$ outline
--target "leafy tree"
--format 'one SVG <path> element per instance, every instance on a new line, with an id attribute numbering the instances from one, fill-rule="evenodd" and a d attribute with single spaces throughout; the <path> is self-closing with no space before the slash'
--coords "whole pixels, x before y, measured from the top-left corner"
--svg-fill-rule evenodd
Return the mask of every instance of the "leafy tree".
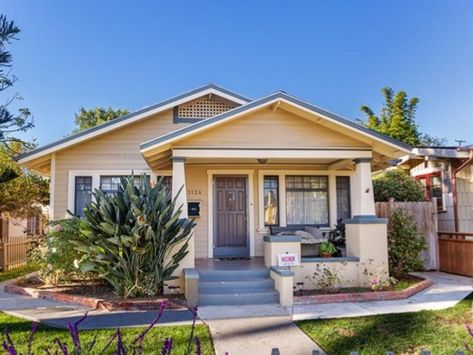
<path id="1" fill-rule="evenodd" d="M 395 201 L 401 202 L 424 201 L 425 199 L 424 189 L 421 183 L 416 180 L 403 170 L 398 168 L 396 169 L 388 170 L 378 174 L 373 177 L 373 185 L 374 197 L 376 202 L 387 202 L 390 198 L 394 198 Z"/>
<path id="2" fill-rule="evenodd" d="M 16 150 L 17 148 L 8 148 L 0 147 L 0 177 L 6 177 L 4 182 L 0 182 L 0 215 L 4 213 L 14 217 L 25 217 L 35 213 L 39 210 L 39 205 L 47 205 L 49 202 L 49 183 L 46 179 L 22 169 L 14 162 L 9 153 L 10 149 Z"/>
<path id="3" fill-rule="evenodd" d="M 390 275 L 397 277 L 402 276 L 413 271 L 418 271 L 423 269 L 423 261 L 421 257 L 421 253 L 426 247 L 426 241 L 419 232 L 413 218 L 403 208 L 399 208 L 393 211 L 389 219 L 388 244 L 389 265 Z"/>
<path id="4" fill-rule="evenodd" d="M 166 282 L 177 278 L 172 275 L 188 252 L 188 242 L 195 224 L 192 219 L 180 218 L 183 206 L 176 210 L 176 200 L 170 197 L 161 178 L 155 186 L 150 186 L 143 177 L 139 186 L 135 186 L 134 178 L 122 179 L 116 194 L 106 194 L 99 190 L 94 191 L 95 201 L 83 210 L 85 215 L 80 221 L 79 237 L 71 242 L 76 245 L 77 250 L 84 254 L 79 265 L 82 272 L 93 272 L 110 284 L 118 295 L 124 298 L 146 296 L 154 296 L 162 293 Z"/>
<path id="5" fill-rule="evenodd" d="M 77 133 L 82 131 L 125 115 L 129 113 L 128 109 L 112 109 L 111 107 L 107 108 L 99 107 L 95 107 L 97 108 L 89 109 L 81 108 L 79 112 L 75 116 L 75 123 L 77 127 L 72 133 Z"/>
<path id="6" fill-rule="evenodd" d="M 9 106 L 14 102 L 23 99 L 16 94 L 11 97 L 7 97 L 4 101 L 6 103 L 0 104 L 0 145 L 9 150 L 11 149 L 10 142 L 19 142 L 28 147 L 28 143 L 15 136 L 15 133 L 23 132 L 33 127 L 33 122 L 30 111 L 26 108 L 20 108 L 17 113 L 13 113 L 9 110 Z M 12 61 L 12 56 L 10 52 L 6 50 L 6 45 L 11 43 L 15 39 L 20 30 L 12 21 L 8 21 L 5 15 L 0 15 L 0 93 L 12 87 L 17 79 L 9 73 Z"/>
<path id="7" fill-rule="evenodd" d="M 446 143 L 446 139 L 440 139 L 420 132 L 415 121 L 415 113 L 419 102 L 419 98 L 415 97 L 408 99 L 405 91 L 399 91 L 395 93 L 392 88 L 386 87 L 381 90 L 384 101 L 380 114 L 376 115 L 372 109 L 365 105 L 361 106 L 361 110 L 367 117 L 367 121 L 362 123 L 367 127 L 413 146 L 424 145 L 440 145 Z"/>

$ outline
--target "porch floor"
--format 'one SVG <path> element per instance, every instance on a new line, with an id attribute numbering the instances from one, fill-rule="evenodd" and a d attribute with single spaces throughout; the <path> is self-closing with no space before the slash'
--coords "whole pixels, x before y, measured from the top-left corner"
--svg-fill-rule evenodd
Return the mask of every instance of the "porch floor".
<path id="1" fill-rule="evenodd" d="M 195 268 L 199 271 L 223 271 L 230 270 L 228 271 L 237 270 L 257 270 L 266 269 L 263 257 L 255 257 L 248 260 L 221 260 L 217 258 L 213 259 L 195 259 Z"/>

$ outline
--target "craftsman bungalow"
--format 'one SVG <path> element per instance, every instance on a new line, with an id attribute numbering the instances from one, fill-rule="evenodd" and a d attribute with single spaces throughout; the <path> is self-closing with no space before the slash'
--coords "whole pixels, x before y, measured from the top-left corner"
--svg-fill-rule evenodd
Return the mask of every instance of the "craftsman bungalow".
<path id="1" fill-rule="evenodd" d="M 410 147 L 288 94 L 279 92 L 253 100 L 214 85 L 208 85 L 47 145 L 18 157 L 19 164 L 51 178 L 51 219 L 66 218 L 68 209 L 80 215 L 84 206 L 92 199 L 91 191 L 96 188 L 112 192 L 116 189 L 120 176 L 146 173 L 153 180 L 162 175 L 175 196 L 182 186 L 185 192 L 178 196 L 178 203 L 188 207 L 183 212 L 196 218 L 197 225 L 190 244 L 190 253 L 177 271 L 190 303 L 244 303 L 238 287 L 238 271 L 254 272 L 250 276 L 274 279 L 269 283 L 254 282 L 255 291 L 252 297 L 246 283 L 249 302 L 262 303 L 277 297 L 283 305 L 292 303 L 292 285 L 312 271 L 316 258 L 303 258 L 301 264 L 288 271 L 278 267 L 277 256 L 286 253 L 301 254 L 300 239 L 294 236 L 270 236 L 269 226 L 332 227 L 340 217 L 347 220 L 347 260 L 346 276 L 361 284 L 361 269 L 358 265 L 371 259 L 387 265 L 386 220 L 375 218 L 371 171 L 385 168 L 390 161 L 410 153 Z M 236 263 L 224 271 L 227 275 L 234 271 L 235 290 L 217 290 L 222 279 L 203 271 L 217 271 L 221 264 L 208 260 L 225 257 L 264 257 L 264 264 L 256 261 Z M 326 264 L 338 264 L 340 260 L 327 260 Z"/>

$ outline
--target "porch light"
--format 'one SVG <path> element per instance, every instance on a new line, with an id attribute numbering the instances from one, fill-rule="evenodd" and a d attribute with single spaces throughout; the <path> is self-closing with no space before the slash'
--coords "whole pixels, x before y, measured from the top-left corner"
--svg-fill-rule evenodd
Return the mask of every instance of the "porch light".
<path id="1" fill-rule="evenodd" d="M 261 164 L 266 164 L 268 161 L 268 159 L 264 158 L 261 158 L 257 159 L 258 163 Z"/>

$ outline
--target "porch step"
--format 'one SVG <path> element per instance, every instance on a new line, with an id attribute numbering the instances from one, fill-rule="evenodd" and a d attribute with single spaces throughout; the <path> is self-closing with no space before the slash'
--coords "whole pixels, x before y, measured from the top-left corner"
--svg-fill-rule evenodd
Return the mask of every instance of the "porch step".
<path id="1" fill-rule="evenodd" d="M 199 305 L 241 305 L 262 304 L 279 303 L 279 295 L 277 291 L 273 289 L 268 291 L 258 292 L 243 293 L 225 294 L 222 293 L 218 294 L 203 294 L 199 293 Z"/>
<path id="2" fill-rule="evenodd" d="M 262 268 L 261 269 L 247 270 L 218 270 L 198 271 L 200 280 L 205 281 L 248 281 L 256 279 L 262 279 L 269 278 L 270 273 L 268 269 Z"/>
<path id="3" fill-rule="evenodd" d="M 274 282 L 270 277 L 269 270 L 264 267 L 259 268 L 238 270 L 240 269 L 212 270 L 198 270 L 199 274 L 199 305 L 240 305 L 263 304 L 273 304 L 279 302 L 279 294 L 274 287 Z"/>
<path id="4" fill-rule="evenodd" d="M 251 290 L 255 291 L 269 289 L 274 289 L 274 280 L 267 278 L 255 278 L 242 281 L 203 281 L 199 282 L 199 290 L 203 293 L 221 292 L 224 293 L 238 293 L 238 291 Z"/>

